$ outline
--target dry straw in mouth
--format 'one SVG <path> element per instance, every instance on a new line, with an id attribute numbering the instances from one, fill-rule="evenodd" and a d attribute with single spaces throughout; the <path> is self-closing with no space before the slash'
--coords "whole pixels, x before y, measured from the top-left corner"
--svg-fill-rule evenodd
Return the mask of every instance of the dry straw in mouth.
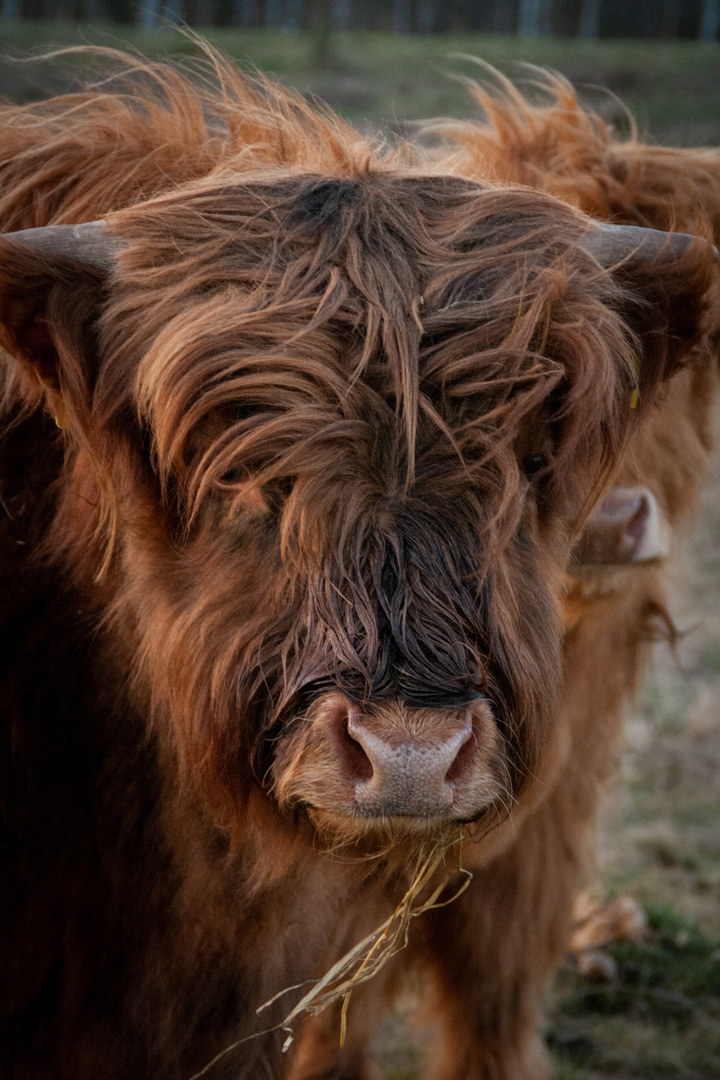
<path id="1" fill-rule="evenodd" d="M 303 997 L 279 1024 L 239 1040 L 224 1049 L 189 1080 L 196 1080 L 208 1074 L 215 1064 L 245 1042 L 280 1029 L 287 1034 L 282 1050 L 286 1053 L 294 1039 L 293 1024 L 305 1014 L 315 1015 L 341 1000 L 340 1046 L 344 1046 L 347 1011 L 353 990 L 376 975 L 391 958 L 407 946 L 411 920 L 431 910 L 441 908 L 455 901 L 470 884 L 473 874 L 458 864 L 457 870 L 448 871 L 425 900 L 420 896 L 430 885 L 450 850 L 463 842 L 461 837 L 449 843 L 440 841 L 419 853 L 410 886 L 390 917 L 370 934 L 348 951 Z M 456 871 L 464 875 L 464 880 L 451 898 L 441 901 L 440 897 Z M 259 1014 L 284 995 L 306 984 L 298 984 L 281 991 L 255 1011 Z"/>

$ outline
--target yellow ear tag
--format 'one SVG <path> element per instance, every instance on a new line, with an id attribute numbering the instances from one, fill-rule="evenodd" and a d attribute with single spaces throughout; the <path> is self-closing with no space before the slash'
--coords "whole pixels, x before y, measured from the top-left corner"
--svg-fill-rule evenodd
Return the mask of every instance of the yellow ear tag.
<path id="1" fill-rule="evenodd" d="M 631 391 L 629 408 L 632 410 L 636 409 L 639 401 L 639 387 L 636 385 Z M 637 378 L 639 381 L 640 373 L 640 360 L 637 353 L 633 353 L 632 358 Z"/>

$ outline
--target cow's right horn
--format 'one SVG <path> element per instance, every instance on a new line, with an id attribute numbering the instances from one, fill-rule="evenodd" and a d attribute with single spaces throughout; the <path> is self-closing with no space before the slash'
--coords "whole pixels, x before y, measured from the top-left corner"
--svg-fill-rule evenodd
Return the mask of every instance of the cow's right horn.
<path id="1" fill-rule="evenodd" d="M 622 225 L 607 223 L 599 223 L 597 228 L 586 234 L 581 243 L 582 248 L 590 254 L 604 267 L 611 267 L 630 258 L 650 261 L 661 255 L 671 259 L 678 257 L 694 242 L 700 239 L 692 234 L 669 232 L 636 226 Z M 717 249 L 713 248 L 714 256 L 718 257 Z"/>
<path id="2" fill-rule="evenodd" d="M 114 269 L 117 255 L 125 246 L 124 242 L 108 232 L 106 224 L 102 219 L 84 223 L 38 227 L 0 235 L 2 239 L 7 239 L 49 254 L 60 255 L 74 259 L 108 272 Z"/>

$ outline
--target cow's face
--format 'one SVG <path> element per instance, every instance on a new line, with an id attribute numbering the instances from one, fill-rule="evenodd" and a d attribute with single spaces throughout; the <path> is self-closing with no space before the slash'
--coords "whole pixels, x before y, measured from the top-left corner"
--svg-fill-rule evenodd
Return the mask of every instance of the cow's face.
<path id="1" fill-rule="evenodd" d="M 622 282 L 603 271 L 586 246 L 588 219 L 548 197 L 524 191 L 486 189 L 448 178 L 375 174 L 352 180 L 292 179 L 198 186 L 117 215 L 111 229 L 124 245 L 92 349 L 87 326 L 102 306 L 96 277 L 63 260 L 38 284 L 44 254 L 14 252 L 14 279 L 6 283 L 6 342 L 39 376 L 49 402 L 67 415 L 76 480 L 93 475 L 114 541 L 110 575 L 118 620 L 136 640 L 137 686 L 177 751 L 184 778 L 195 782 L 229 825 L 250 793 L 336 837 L 435 831 L 504 814 L 551 749 L 561 683 L 561 591 L 570 543 L 619 455 L 639 398 L 642 407 L 696 337 L 708 263 L 700 245 L 624 266 Z M 23 326 L 47 296 L 41 343 Z M 63 324 L 62 289 L 76 297 L 72 327 Z M 18 300 L 17 270 L 24 257 L 29 285 Z"/>

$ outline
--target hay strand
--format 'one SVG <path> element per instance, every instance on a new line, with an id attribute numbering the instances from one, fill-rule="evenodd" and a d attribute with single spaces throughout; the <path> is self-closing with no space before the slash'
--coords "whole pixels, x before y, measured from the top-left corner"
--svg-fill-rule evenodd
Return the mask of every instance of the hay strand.
<path id="1" fill-rule="evenodd" d="M 457 870 L 448 871 L 424 901 L 420 896 L 430 885 L 450 850 L 463 842 L 460 837 L 449 843 L 437 842 L 428 850 L 420 850 L 410 885 L 394 911 L 383 923 L 346 953 L 322 978 L 314 982 L 311 988 L 280 1023 L 235 1042 L 216 1055 L 201 1071 L 193 1075 L 189 1080 L 200 1080 L 225 1056 L 247 1041 L 275 1031 L 288 1033 L 282 1048 L 284 1054 L 294 1042 L 293 1024 L 305 1014 L 316 1015 L 338 1001 L 342 1001 L 340 1024 L 340 1047 L 344 1046 L 349 1003 L 353 989 L 376 976 L 391 958 L 407 946 L 411 920 L 431 910 L 441 908 L 455 901 L 468 888 L 473 875 L 461 866 L 459 856 Z M 464 880 L 450 898 L 441 901 L 440 897 L 456 871 L 464 875 Z M 256 1010 L 258 1015 L 286 994 L 305 985 L 300 983 L 280 991 Z"/>

